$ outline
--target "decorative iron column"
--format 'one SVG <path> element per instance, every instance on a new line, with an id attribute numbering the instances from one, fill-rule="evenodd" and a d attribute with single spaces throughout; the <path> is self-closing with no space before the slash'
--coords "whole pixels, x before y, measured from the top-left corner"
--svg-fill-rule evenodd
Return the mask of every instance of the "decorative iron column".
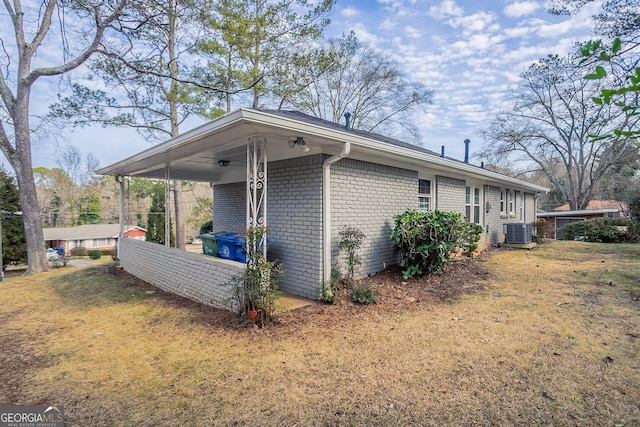
<path id="1" fill-rule="evenodd" d="M 262 137 L 252 137 L 248 139 L 247 150 L 247 189 L 246 206 L 247 218 L 246 225 L 247 229 L 252 229 L 256 227 L 266 227 L 267 223 L 267 168 L 266 139 Z M 262 248 L 263 255 L 266 256 L 266 233 L 261 233 L 260 241 L 247 242 L 248 245 L 252 243 L 254 253 L 258 248 Z"/>
<path id="2" fill-rule="evenodd" d="M 170 176 L 170 163 L 167 162 L 165 165 L 165 247 L 171 247 L 170 237 L 171 237 L 171 199 L 171 190 L 170 183 L 171 185 Z"/>

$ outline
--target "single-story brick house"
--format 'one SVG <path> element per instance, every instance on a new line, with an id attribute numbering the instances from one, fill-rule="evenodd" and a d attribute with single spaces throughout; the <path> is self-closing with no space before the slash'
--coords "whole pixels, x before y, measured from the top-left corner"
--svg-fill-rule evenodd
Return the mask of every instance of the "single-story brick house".
<path id="1" fill-rule="evenodd" d="M 386 235 L 393 226 L 394 216 L 408 209 L 435 209 L 463 214 L 484 227 L 483 246 L 504 241 L 503 224 L 511 222 L 532 223 L 536 220 L 537 197 L 549 189 L 488 170 L 421 147 L 296 112 L 252 109 L 240 109 L 98 171 L 102 175 L 114 175 L 124 188 L 124 176 L 204 181 L 212 183 L 214 200 L 212 212 L 214 231 L 241 233 L 250 225 L 267 224 L 269 228 L 268 257 L 281 261 L 286 269 L 286 278 L 280 289 L 296 295 L 316 299 L 323 282 L 329 280 L 333 268 L 343 268 L 343 257 L 337 250 L 338 234 L 341 227 L 349 225 L 359 227 L 367 236 L 361 251 L 362 262 L 356 274 L 363 278 L 399 261 L 397 249 Z M 243 271 L 241 263 L 186 252 L 143 242 L 129 242 L 125 239 L 121 243 L 119 258 L 125 269 L 160 287 L 208 304 L 224 306 L 220 299 L 231 276 Z M 183 269 L 197 270 L 196 274 L 185 274 Z"/>
<path id="2" fill-rule="evenodd" d="M 87 224 L 73 227 L 55 228 L 44 228 L 43 231 L 46 246 L 52 248 L 63 248 L 65 254 L 68 256 L 73 248 L 82 246 L 89 250 L 110 250 L 116 247 L 120 231 L 120 224 Z M 146 230 L 137 226 L 125 226 L 123 230 L 123 237 L 136 239 L 144 241 L 146 238 Z"/>
<path id="3" fill-rule="evenodd" d="M 612 200 L 593 200 L 588 203 L 586 208 L 581 210 L 571 210 L 568 204 L 563 205 L 550 212 L 538 212 L 537 215 L 541 221 L 546 221 L 549 225 L 548 230 L 549 236 L 558 239 L 562 239 L 562 232 L 559 230 L 564 226 L 574 222 L 584 221 L 596 218 L 608 218 L 613 219 L 623 217 L 629 217 L 628 206 L 623 202 Z"/>

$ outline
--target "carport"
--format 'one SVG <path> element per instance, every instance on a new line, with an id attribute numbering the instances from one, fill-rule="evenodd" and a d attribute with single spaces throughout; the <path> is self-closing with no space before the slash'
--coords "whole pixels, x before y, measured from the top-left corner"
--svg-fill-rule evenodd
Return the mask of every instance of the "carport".
<path id="1" fill-rule="evenodd" d="M 231 184 L 244 187 L 243 193 L 229 201 L 215 200 L 213 205 L 232 206 L 227 212 L 234 222 L 242 225 L 237 232 L 256 225 L 268 226 L 268 200 L 269 196 L 268 163 L 288 160 L 316 155 L 328 159 L 327 168 L 343 156 L 349 143 L 341 142 L 337 132 L 345 128 L 336 124 L 336 132 L 328 132 L 326 128 L 263 110 L 241 109 L 191 130 L 179 136 L 97 171 L 98 174 L 114 176 L 120 185 L 120 217 L 122 223 L 124 200 L 124 177 L 164 179 L 166 184 L 166 201 L 170 196 L 170 180 L 185 180 L 209 182 L 214 188 Z M 118 257 L 126 270 L 165 290 L 208 304 L 223 307 L 228 307 L 228 285 L 232 278 L 242 274 L 244 263 L 189 253 L 177 249 L 146 242 L 134 242 L 119 238 Z M 310 254 L 318 262 L 327 264 L 322 270 L 330 272 L 330 236 L 325 232 L 324 253 Z M 325 188 L 325 203 L 329 203 L 329 174 L 325 174 L 326 181 L 320 184 Z M 169 236 L 170 218 L 170 203 L 166 202 L 166 229 Z M 316 297 L 310 292 L 299 292 L 295 289 L 284 289 L 304 297 Z M 329 209 L 323 211 L 327 225 Z M 196 274 L 184 274 L 185 269 L 190 271 L 197 270 Z"/>

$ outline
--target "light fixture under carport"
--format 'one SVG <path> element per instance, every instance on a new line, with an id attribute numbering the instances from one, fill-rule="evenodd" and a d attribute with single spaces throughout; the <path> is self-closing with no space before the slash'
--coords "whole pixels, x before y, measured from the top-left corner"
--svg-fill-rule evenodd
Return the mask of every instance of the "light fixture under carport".
<path id="1" fill-rule="evenodd" d="M 306 143 L 303 137 L 298 136 L 295 140 L 290 140 L 288 143 L 290 148 L 294 148 L 298 145 L 302 147 L 302 151 L 307 153 L 310 149 L 306 144 Z"/>

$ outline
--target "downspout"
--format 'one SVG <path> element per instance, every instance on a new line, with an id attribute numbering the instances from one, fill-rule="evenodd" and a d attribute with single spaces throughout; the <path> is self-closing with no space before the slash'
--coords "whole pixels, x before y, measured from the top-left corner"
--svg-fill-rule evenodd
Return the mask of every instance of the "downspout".
<path id="1" fill-rule="evenodd" d="M 326 159 L 323 163 L 323 253 L 323 284 L 328 283 L 331 277 L 331 204 L 330 195 L 331 191 L 330 184 L 330 166 L 334 163 L 349 155 L 351 146 L 349 142 L 345 142 L 340 153 Z"/>
<path id="2" fill-rule="evenodd" d="M 166 163 L 165 166 L 165 247 L 171 247 L 171 239 L 170 241 L 171 233 L 171 208 L 170 204 L 171 200 L 170 175 L 170 163 Z"/>
<path id="3" fill-rule="evenodd" d="M 119 208 L 119 232 L 118 236 L 116 252 L 116 256 L 117 260 L 121 260 L 120 259 L 121 254 L 120 249 L 121 242 L 123 238 L 124 228 L 124 200 L 125 194 L 124 176 L 116 176 L 116 180 L 119 184 L 120 193 Z"/>

